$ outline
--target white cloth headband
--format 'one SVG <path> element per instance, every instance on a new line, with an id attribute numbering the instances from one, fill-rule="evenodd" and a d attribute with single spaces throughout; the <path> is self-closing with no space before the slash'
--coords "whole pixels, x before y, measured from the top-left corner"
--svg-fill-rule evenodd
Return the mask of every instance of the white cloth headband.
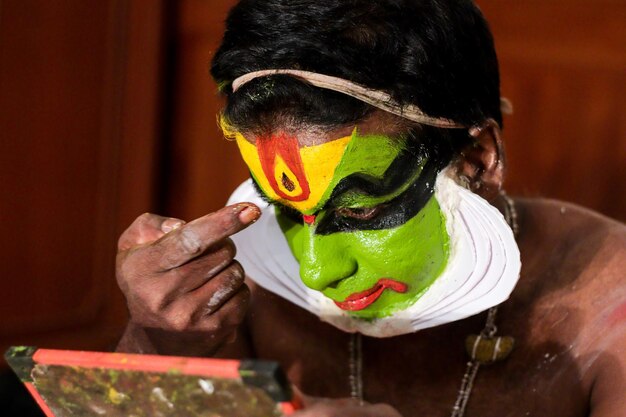
<path id="1" fill-rule="evenodd" d="M 280 74 L 290 75 L 317 87 L 331 90 L 345 94 L 385 111 L 418 123 L 443 128 L 466 128 L 470 127 L 449 119 L 429 116 L 422 111 L 418 106 L 411 104 L 402 106 L 390 97 L 388 93 L 378 90 L 374 90 L 341 78 L 306 71 L 289 69 L 271 69 L 251 72 L 236 78 L 231 85 L 234 93 L 243 85 L 256 78 Z M 512 107 L 509 101 L 505 99 L 501 99 L 503 112 L 512 113 Z"/>
<path id="2" fill-rule="evenodd" d="M 232 86 L 233 92 L 237 91 L 243 85 L 256 78 L 279 74 L 286 74 L 302 80 L 314 86 L 339 92 L 355 98 L 380 109 L 412 121 L 437 127 L 448 128 L 465 128 L 469 127 L 448 119 L 432 117 L 427 115 L 418 107 L 411 104 L 402 106 L 391 98 L 389 94 L 382 91 L 369 89 L 363 86 L 341 78 L 306 71 L 286 69 L 271 69 L 252 72 L 239 77 L 233 81 Z"/>

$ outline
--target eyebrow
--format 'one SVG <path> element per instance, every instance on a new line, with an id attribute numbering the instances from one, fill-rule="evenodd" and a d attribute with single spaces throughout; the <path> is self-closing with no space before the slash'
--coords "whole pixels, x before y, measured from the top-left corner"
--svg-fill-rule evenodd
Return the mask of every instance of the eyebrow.
<path id="1" fill-rule="evenodd" d="M 335 209 L 344 207 L 351 208 L 371 208 L 386 203 L 400 195 L 410 184 L 408 181 L 405 188 L 403 183 L 402 187 L 399 191 L 395 190 L 385 194 L 379 195 L 374 195 L 366 192 L 361 189 L 355 188 L 349 189 L 342 193 L 328 200 L 324 206 L 324 209 Z"/>
<path id="2" fill-rule="evenodd" d="M 261 188 L 252 174 L 250 174 L 250 178 L 252 182 L 253 187 L 260 198 L 267 203 L 273 205 L 282 205 L 280 202 L 268 196 L 263 192 Z"/>
<path id="3" fill-rule="evenodd" d="M 342 206 L 342 200 L 349 193 L 357 194 L 356 198 L 362 198 L 381 199 L 381 201 L 371 205 L 372 207 L 388 202 L 404 192 L 416 180 L 420 177 L 429 158 L 421 159 L 424 155 L 415 154 L 412 150 L 405 149 L 399 157 L 395 159 L 380 178 L 361 173 L 355 173 L 343 178 L 335 188 L 328 199 L 320 210 L 333 210 Z M 250 174 L 254 189 L 262 200 L 271 205 L 276 206 L 280 211 L 301 215 L 301 212 L 265 194 L 253 175 Z M 412 160 L 412 156 L 420 157 L 422 163 L 417 164 Z M 370 206 L 366 203 L 355 207 Z M 404 175 L 408 171 L 410 175 Z"/>
<path id="4" fill-rule="evenodd" d="M 255 190 L 259 197 L 265 202 L 271 205 L 278 207 L 282 211 L 294 211 L 298 213 L 298 211 L 284 204 L 278 200 L 276 200 L 268 196 L 263 192 L 261 188 L 252 175 L 251 174 L 252 183 Z"/>
<path id="5" fill-rule="evenodd" d="M 413 152 L 403 152 L 396 158 L 383 174 L 381 178 L 361 173 L 354 173 L 340 180 L 323 208 L 336 208 L 343 198 L 350 193 L 354 193 L 366 198 L 383 199 L 392 199 L 403 192 L 414 181 L 421 176 L 424 167 L 429 159 L 428 157 L 420 158 L 420 162 L 416 164 L 412 158 Z"/>

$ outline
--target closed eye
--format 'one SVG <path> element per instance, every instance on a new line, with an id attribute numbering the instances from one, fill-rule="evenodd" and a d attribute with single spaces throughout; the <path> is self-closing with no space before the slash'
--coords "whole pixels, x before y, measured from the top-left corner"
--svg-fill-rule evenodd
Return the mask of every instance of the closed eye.
<path id="1" fill-rule="evenodd" d="M 291 220 L 296 223 L 303 223 L 303 216 L 301 213 L 294 209 L 290 207 L 283 205 L 279 203 L 274 203 L 276 207 L 280 210 L 281 213 Z"/>
<path id="2" fill-rule="evenodd" d="M 370 220 L 374 218 L 384 209 L 385 205 L 381 204 L 370 208 L 348 208 L 344 207 L 335 209 L 336 213 L 341 216 L 361 220 Z"/>

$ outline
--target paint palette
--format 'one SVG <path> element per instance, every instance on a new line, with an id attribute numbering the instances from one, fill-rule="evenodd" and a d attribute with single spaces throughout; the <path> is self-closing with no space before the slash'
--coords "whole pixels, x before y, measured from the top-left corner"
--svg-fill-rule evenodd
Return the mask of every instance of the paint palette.
<path id="1" fill-rule="evenodd" d="M 148 416 L 265 417 L 289 414 L 295 410 L 288 381 L 276 362 L 244 360 L 245 361 L 96 352 L 53 350 L 21 346 L 10 348 L 5 355 L 6 360 L 24 383 L 46 415 L 50 417 L 79 416 Z"/>

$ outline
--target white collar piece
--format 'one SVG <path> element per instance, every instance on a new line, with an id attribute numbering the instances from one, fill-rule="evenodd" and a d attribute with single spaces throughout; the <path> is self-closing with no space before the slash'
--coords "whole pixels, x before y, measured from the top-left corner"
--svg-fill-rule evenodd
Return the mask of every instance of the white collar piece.
<path id="1" fill-rule="evenodd" d="M 447 230 L 450 236 L 450 258 L 443 272 L 414 304 L 387 317 L 371 321 L 355 318 L 337 307 L 332 300 L 322 294 L 305 286 L 299 277 L 299 267 L 277 222 L 273 207 L 260 198 L 249 180 L 240 185 L 230 198 L 229 204 L 240 202 L 251 202 L 259 206 L 263 213 L 258 222 L 232 237 L 237 247 L 237 257 L 249 277 L 263 288 L 282 297 L 346 332 L 357 332 L 374 337 L 390 337 L 409 333 L 459 320 L 477 314 L 503 302 L 509 297 L 518 280 L 521 267 L 519 250 L 511 229 L 499 211 L 482 198 L 457 184 L 443 171 L 437 178 L 435 196 L 445 216 Z"/>

